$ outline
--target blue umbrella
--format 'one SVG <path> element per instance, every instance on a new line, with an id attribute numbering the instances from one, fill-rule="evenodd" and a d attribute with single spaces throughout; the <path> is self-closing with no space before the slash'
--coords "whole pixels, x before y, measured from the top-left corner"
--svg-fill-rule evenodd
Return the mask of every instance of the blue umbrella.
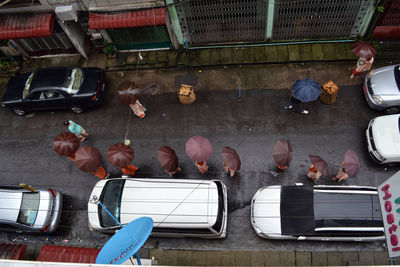
<path id="1" fill-rule="evenodd" d="M 293 97 L 303 102 L 307 102 L 316 100 L 319 96 L 321 92 L 321 90 L 320 86 L 316 81 L 306 78 L 307 79 L 296 80 L 296 81 L 292 86 L 292 91 Z"/>

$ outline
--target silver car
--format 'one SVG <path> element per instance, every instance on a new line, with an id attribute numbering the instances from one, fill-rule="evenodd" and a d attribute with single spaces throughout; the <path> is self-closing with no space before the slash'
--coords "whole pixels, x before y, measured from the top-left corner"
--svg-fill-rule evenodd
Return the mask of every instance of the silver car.
<path id="1" fill-rule="evenodd" d="M 34 232 L 49 233 L 53 232 L 56 228 L 61 215 L 62 203 L 62 198 L 61 193 L 52 189 L 37 189 L 33 192 L 24 188 L 17 186 L 0 186 L 0 231 L 9 231 L 19 233 L 30 233 Z"/>
<path id="2" fill-rule="evenodd" d="M 400 112 L 400 65 L 391 65 L 393 66 L 388 66 L 371 70 L 365 79 L 364 87 L 363 87 L 365 96 L 368 103 L 372 108 L 380 111 L 384 111 L 385 114 L 392 114 Z"/>
<path id="3" fill-rule="evenodd" d="M 359 186 L 326 186 L 322 185 L 310 186 L 297 185 L 293 186 L 284 186 L 277 185 L 261 188 L 254 196 L 251 203 L 251 223 L 257 235 L 269 239 L 306 240 L 329 241 L 373 241 L 385 239 L 384 228 L 377 189 L 373 187 Z"/>

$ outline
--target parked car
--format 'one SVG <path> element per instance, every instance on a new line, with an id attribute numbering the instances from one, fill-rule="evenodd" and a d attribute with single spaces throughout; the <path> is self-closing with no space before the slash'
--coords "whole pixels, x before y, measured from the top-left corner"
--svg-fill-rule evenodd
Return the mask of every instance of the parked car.
<path id="1" fill-rule="evenodd" d="M 19 186 L 0 186 L 0 231 L 10 231 L 18 233 L 43 233 L 47 234 L 53 232 L 56 228 L 60 219 L 62 208 L 62 198 L 61 193 L 52 189 L 37 189 L 33 192 Z"/>
<path id="2" fill-rule="evenodd" d="M 113 233 L 121 227 L 117 223 L 94 199 L 100 201 L 123 226 L 140 217 L 147 216 L 153 218 L 154 224 L 152 235 L 161 236 L 216 238 L 222 238 L 226 237 L 227 219 L 227 188 L 220 180 L 192 180 L 129 178 L 113 178 L 115 179 L 100 180 L 95 186 L 90 196 L 88 204 L 88 216 L 90 229 L 106 233 Z"/>
<path id="3" fill-rule="evenodd" d="M 369 154 L 377 163 L 383 164 L 392 165 L 400 161 L 400 114 L 394 114 L 390 115 L 380 116 L 375 118 L 370 121 L 368 127 L 366 131 L 366 136 Z"/>
<path id="4" fill-rule="evenodd" d="M 372 108 L 381 111 L 383 111 L 387 114 L 400 113 L 400 65 L 391 65 L 393 66 L 388 66 L 371 70 L 365 79 L 364 87 L 363 87 L 365 96 L 368 103 Z"/>
<path id="5" fill-rule="evenodd" d="M 373 187 L 357 186 L 305 186 L 301 185 L 291 186 L 284 186 L 277 185 L 263 187 L 256 192 L 251 203 L 251 223 L 257 235 L 269 239 L 286 239 L 328 241 L 372 241 L 385 239 L 384 229 L 377 190 Z"/>
<path id="6" fill-rule="evenodd" d="M 2 102 L 2 106 L 10 109 L 18 115 L 25 115 L 28 111 L 43 110 L 71 109 L 74 113 L 81 113 L 87 108 L 100 105 L 104 96 L 105 84 L 106 79 L 104 70 L 97 68 L 43 68 L 30 73 L 19 74 L 10 79 L 4 91 Z"/>

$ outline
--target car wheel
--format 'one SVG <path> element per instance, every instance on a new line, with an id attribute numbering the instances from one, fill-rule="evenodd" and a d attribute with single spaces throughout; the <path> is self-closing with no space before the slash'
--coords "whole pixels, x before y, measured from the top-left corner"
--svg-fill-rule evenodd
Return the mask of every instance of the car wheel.
<path id="1" fill-rule="evenodd" d="M 391 106 L 393 107 L 389 107 L 384 110 L 384 113 L 387 114 L 395 114 L 400 112 L 400 107 L 396 106 Z"/>
<path id="2" fill-rule="evenodd" d="M 25 110 L 15 107 L 13 107 L 12 110 L 14 113 L 20 116 L 22 116 L 26 114 Z"/>
<path id="3" fill-rule="evenodd" d="M 76 105 L 71 107 L 72 112 L 79 114 L 83 112 L 83 109 L 79 106 Z"/>

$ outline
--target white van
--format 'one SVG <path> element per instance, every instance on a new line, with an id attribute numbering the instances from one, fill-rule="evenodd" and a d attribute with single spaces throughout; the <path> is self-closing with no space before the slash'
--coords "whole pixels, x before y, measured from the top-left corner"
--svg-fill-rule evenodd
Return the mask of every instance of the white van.
<path id="1" fill-rule="evenodd" d="M 227 219 L 227 188 L 220 180 L 192 180 L 136 178 L 116 178 L 114 179 L 100 180 L 95 186 L 91 194 L 88 204 L 88 216 L 90 229 L 106 233 L 115 233 L 120 227 L 104 209 L 92 200 L 97 198 L 116 218 L 123 225 L 143 216 L 152 217 L 154 224 L 152 235 L 159 236 L 215 238 L 222 238 L 226 237 Z"/>

